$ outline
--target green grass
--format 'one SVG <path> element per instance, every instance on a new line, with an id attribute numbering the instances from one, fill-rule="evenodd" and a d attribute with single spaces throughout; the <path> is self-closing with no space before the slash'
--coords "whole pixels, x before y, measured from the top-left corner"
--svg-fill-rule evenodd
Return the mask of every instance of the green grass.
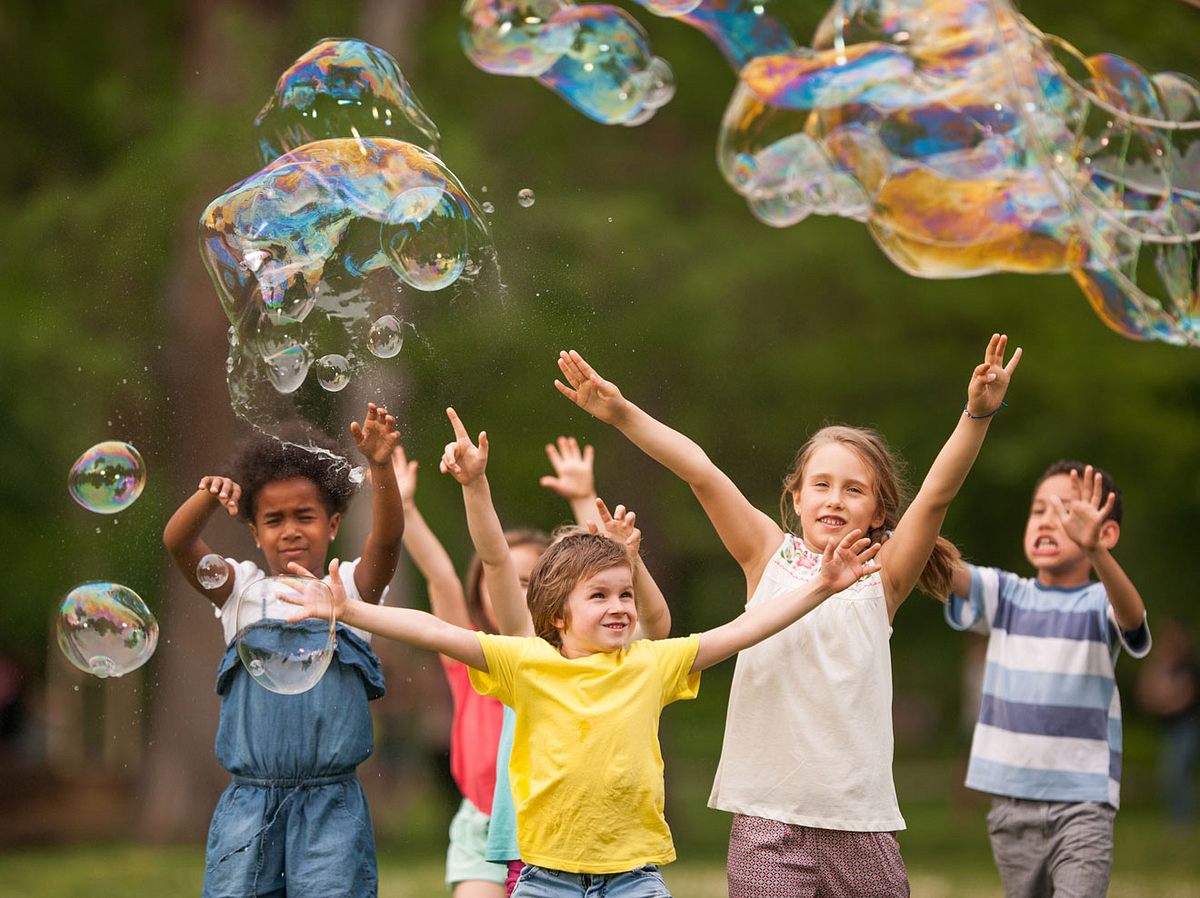
<path id="1" fill-rule="evenodd" d="M 110 845 L 25 849 L 0 853 L 0 892 L 28 898 L 129 898 L 136 895 L 152 895 L 156 898 L 194 898 L 199 894 L 203 867 L 202 846 L 151 847 L 118 842 Z M 912 894 L 918 898 L 1002 898 L 982 825 L 982 809 L 975 804 L 957 813 L 947 813 L 944 805 L 911 803 L 905 808 L 910 829 L 901 838 L 912 881 Z M 1115 873 L 1110 894 L 1122 898 L 1192 898 L 1200 893 L 1200 866 L 1196 859 L 1197 831 L 1169 832 L 1148 810 L 1118 814 Z M 424 898 L 448 894 L 443 884 L 441 857 L 415 857 L 393 849 L 380 851 L 380 898 Z M 725 898 L 724 849 L 680 851 L 685 859 L 663 869 L 668 884 L 678 898 Z"/>

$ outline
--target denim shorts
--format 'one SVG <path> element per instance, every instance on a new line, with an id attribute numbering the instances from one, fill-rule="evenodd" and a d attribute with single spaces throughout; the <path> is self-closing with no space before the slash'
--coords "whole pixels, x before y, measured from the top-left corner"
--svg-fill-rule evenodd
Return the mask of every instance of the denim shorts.
<path id="1" fill-rule="evenodd" d="M 579 874 L 528 865 L 522 869 L 512 898 L 672 898 L 656 866 L 650 865 L 639 867 L 627 872 L 608 874 Z"/>

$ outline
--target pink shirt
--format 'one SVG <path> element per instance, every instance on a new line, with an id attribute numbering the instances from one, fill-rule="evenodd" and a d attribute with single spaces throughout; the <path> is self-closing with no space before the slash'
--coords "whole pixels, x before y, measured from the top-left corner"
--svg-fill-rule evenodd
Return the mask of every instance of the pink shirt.
<path id="1" fill-rule="evenodd" d="M 503 706 L 498 700 L 480 695 L 471 685 L 467 666 L 459 662 L 440 656 L 448 680 L 454 707 L 450 751 L 451 773 L 463 796 L 484 814 L 490 816 L 496 779 L 496 760 L 502 724 Z"/>

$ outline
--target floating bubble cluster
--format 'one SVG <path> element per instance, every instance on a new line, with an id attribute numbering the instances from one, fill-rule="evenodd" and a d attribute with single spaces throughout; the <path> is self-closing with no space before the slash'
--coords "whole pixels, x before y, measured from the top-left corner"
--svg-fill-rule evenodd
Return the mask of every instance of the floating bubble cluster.
<path id="1" fill-rule="evenodd" d="M 1004 0 L 837 0 L 806 47 L 800 45 L 776 15 L 778 4 L 715 0 L 696 3 L 639 0 L 654 12 L 674 16 L 709 35 L 739 74 L 739 84 L 724 116 L 718 146 L 720 171 L 760 220 L 776 227 L 792 226 L 814 212 L 862 220 L 891 261 L 910 274 L 934 278 L 967 277 L 998 271 L 1071 273 L 1102 320 L 1125 337 L 1200 346 L 1200 82 L 1179 73 L 1148 74 L 1131 61 L 1108 53 L 1086 57 L 1063 40 L 1042 33 Z M 491 9 L 494 40 L 500 41 L 498 10 L 513 6 L 495 1 L 465 4 L 481 28 Z"/>
<path id="2" fill-rule="evenodd" d="M 196 567 L 196 578 L 203 589 L 210 590 L 217 589 L 227 582 L 229 571 L 227 563 L 219 554 L 209 553 L 202 557 Z"/>
<path id="3" fill-rule="evenodd" d="M 297 694 L 307 691 L 317 684 L 332 660 L 336 640 L 334 620 L 311 619 L 290 623 L 286 620 L 297 612 L 298 605 L 285 600 L 284 596 L 318 601 L 317 608 L 332 606 L 332 593 L 326 584 L 316 579 L 291 576 L 277 576 L 258 580 L 248 585 L 236 598 L 236 641 L 238 655 L 243 665 L 257 683 L 270 691 L 282 694 Z"/>
<path id="4" fill-rule="evenodd" d="M 445 304 L 442 292 L 462 284 L 499 283 L 491 237 L 481 209 L 446 165 L 425 147 L 436 147 L 437 129 L 425 115 L 394 60 L 386 52 L 359 41 L 325 39 L 288 69 L 258 120 L 267 165 L 211 203 L 200 219 L 200 249 L 231 325 L 226 369 L 233 410 L 262 430 L 279 435 L 294 421 L 309 423 L 328 403 L 321 395 L 341 391 L 357 379 L 364 389 L 376 360 L 394 358 L 404 345 L 403 328 Z"/>
<path id="5" fill-rule="evenodd" d="M 309 142 L 340 137 L 380 136 L 404 140 L 436 154 L 440 137 L 437 127 L 425 113 L 392 55 L 360 40 L 327 38 L 317 43 L 281 75 L 274 94 L 255 119 L 263 162 L 268 162 Z"/>
<path id="6" fill-rule="evenodd" d="M 71 467 L 68 478 L 69 493 L 78 504 L 91 511 L 104 514 L 115 514 L 127 508 L 140 496 L 145 484 L 145 470 L 142 456 L 131 444 L 119 441 L 105 441 L 90 448 L 79 457 Z"/>
<path id="7" fill-rule="evenodd" d="M 122 676 L 143 665 L 153 655 L 158 639 L 158 626 L 155 618 L 143 601 L 133 590 L 118 583 L 95 581 L 76 586 L 62 601 L 57 619 L 57 639 L 62 652 L 75 667 L 101 678 Z"/>
<path id="8" fill-rule="evenodd" d="M 670 100 L 674 92 L 674 78 L 666 61 L 651 54 L 644 29 L 626 12 L 618 7 L 596 4 L 577 6 L 569 0 L 467 0 L 462 9 L 461 43 L 470 60 L 482 70 L 495 74 L 533 77 L 587 116 L 602 123 L 636 125 L 645 121 Z M 680 6 L 679 2 L 658 5 Z"/>

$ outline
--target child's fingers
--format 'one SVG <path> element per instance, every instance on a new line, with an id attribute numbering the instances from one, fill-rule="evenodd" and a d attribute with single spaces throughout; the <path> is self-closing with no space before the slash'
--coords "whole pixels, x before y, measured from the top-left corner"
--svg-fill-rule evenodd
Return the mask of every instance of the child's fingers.
<path id="1" fill-rule="evenodd" d="M 556 491 L 557 491 L 563 488 L 562 482 L 556 477 L 547 475 L 540 478 L 539 483 L 542 487 Z"/>
<path id="2" fill-rule="evenodd" d="M 998 345 L 1002 339 L 1000 333 L 993 333 L 985 350 L 985 360 L 990 364 L 996 355 Z"/>
<path id="3" fill-rule="evenodd" d="M 480 431 L 477 442 L 478 448 L 482 456 L 486 459 L 488 452 L 488 440 L 486 431 Z"/>
<path id="4" fill-rule="evenodd" d="M 559 469 L 561 462 L 561 458 L 554 444 L 548 443 L 545 447 L 546 454 L 552 466 L 556 471 Z"/>
<path id="5" fill-rule="evenodd" d="M 582 454 L 582 461 L 590 467 L 593 463 L 594 455 L 594 451 L 593 446 L 589 445 L 584 447 Z"/>
<path id="6" fill-rule="evenodd" d="M 300 564 L 296 562 L 289 562 L 286 567 L 294 573 L 315 579 L 315 575 L 305 568 Z M 332 577 L 334 569 L 331 562 L 330 572 Z"/>
<path id="7" fill-rule="evenodd" d="M 583 358 L 576 350 L 570 350 L 570 357 L 585 379 L 599 378 L 596 372 Z"/>
<path id="8" fill-rule="evenodd" d="M 560 370 L 573 387 L 577 387 L 585 379 L 581 370 L 572 357 L 567 352 L 561 352 L 558 362 Z"/>
<path id="9" fill-rule="evenodd" d="M 600 535 L 599 530 L 598 524 L 594 521 L 588 520 L 587 525 L 589 532 L 593 535 Z"/>
<path id="10" fill-rule="evenodd" d="M 364 438 L 363 430 L 357 421 L 351 422 L 350 429 L 352 437 L 356 444 L 361 444 Z"/>
<path id="11" fill-rule="evenodd" d="M 1022 347 L 1017 347 L 1007 365 L 1004 366 L 1004 370 L 1011 375 L 1017 366 L 1022 356 L 1023 352 Z"/>
<path id="12" fill-rule="evenodd" d="M 556 379 L 553 384 L 559 392 L 574 403 L 578 404 L 578 394 L 575 390 L 568 387 Z"/>
<path id="13" fill-rule="evenodd" d="M 596 501 L 596 505 L 602 520 L 606 525 L 614 519 L 603 499 L 597 496 Z"/>
<path id="14" fill-rule="evenodd" d="M 573 437 L 560 437 L 560 447 L 563 452 L 564 457 L 568 457 L 575 461 L 579 460 L 581 456 L 579 446 L 577 440 Z"/>
<path id="15" fill-rule="evenodd" d="M 336 588 L 340 588 L 342 585 L 340 574 L 340 560 L 337 558 L 330 560 L 329 571 L 330 584 Z"/>
<path id="16" fill-rule="evenodd" d="M 446 412 L 452 426 L 456 438 L 460 440 L 469 440 L 467 432 L 458 415 L 452 407 L 448 407 Z"/>
<path id="17" fill-rule="evenodd" d="M 614 519 L 621 520 L 626 516 L 626 507 L 622 504 L 618 504 L 614 510 L 613 515 Z"/>

